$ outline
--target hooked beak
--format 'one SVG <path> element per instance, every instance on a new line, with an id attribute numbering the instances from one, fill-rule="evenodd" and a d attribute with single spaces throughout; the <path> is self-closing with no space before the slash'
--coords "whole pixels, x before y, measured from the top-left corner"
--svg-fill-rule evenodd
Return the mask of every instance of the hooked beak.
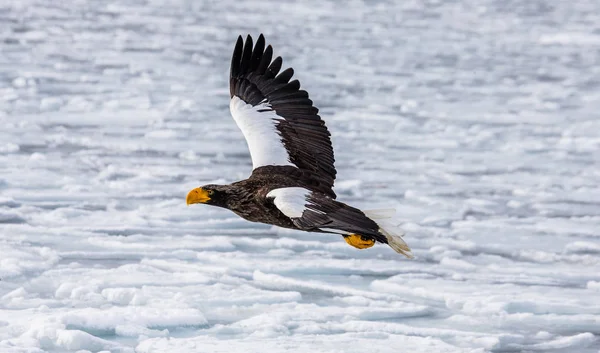
<path id="1" fill-rule="evenodd" d="M 210 196 L 208 195 L 208 191 L 205 190 L 201 188 L 197 188 L 192 190 L 187 194 L 186 200 L 186 204 L 189 205 L 199 203 L 205 203 L 210 200 Z"/>

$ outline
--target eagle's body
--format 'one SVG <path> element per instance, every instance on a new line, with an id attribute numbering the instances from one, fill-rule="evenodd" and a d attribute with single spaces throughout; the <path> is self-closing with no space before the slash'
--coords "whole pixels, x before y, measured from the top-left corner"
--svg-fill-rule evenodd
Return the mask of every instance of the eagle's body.
<path id="1" fill-rule="evenodd" d="M 388 213 L 371 214 L 337 201 L 333 186 L 336 174 L 330 134 L 305 90 L 301 90 L 298 80 L 290 81 L 294 73 L 291 68 L 279 73 L 283 60 L 279 57 L 272 60 L 272 46 L 265 47 L 264 37 L 260 35 L 255 47 L 249 35 L 245 42 L 239 37 L 232 57 L 230 79 L 230 109 L 234 119 L 246 138 L 253 163 L 253 172 L 249 178 L 229 185 L 207 185 L 190 191 L 187 197 L 187 204 L 204 203 L 229 209 L 246 220 L 306 231 L 341 234 L 350 245 L 361 249 L 371 247 L 375 242 L 386 243 L 396 251 L 410 257 L 410 250 L 401 237 L 401 231 L 384 227 L 381 219 L 391 217 Z"/>
<path id="2" fill-rule="evenodd" d="M 285 228 L 298 229 L 291 220 L 291 219 L 281 212 L 267 196 L 272 190 L 301 184 L 289 174 L 291 167 L 263 167 L 253 171 L 251 176 L 247 179 L 233 183 L 227 189 L 230 191 L 225 203 L 226 208 L 232 211 L 241 217 L 249 221 L 270 224 Z"/>

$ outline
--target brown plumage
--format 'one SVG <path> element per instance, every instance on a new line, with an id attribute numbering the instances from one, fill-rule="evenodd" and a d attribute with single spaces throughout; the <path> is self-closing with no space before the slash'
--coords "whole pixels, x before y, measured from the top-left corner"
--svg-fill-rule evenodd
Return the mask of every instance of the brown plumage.
<path id="1" fill-rule="evenodd" d="M 307 92 L 300 89 L 300 83 L 296 80 L 290 81 L 293 75 L 293 69 L 286 69 L 280 73 L 282 62 L 281 56 L 274 59 L 271 45 L 265 47 L 264 37 L 260 35 L 254 47 L 250 35 L 244 42 L 241 36 L 237 40 L 231 63 L 230 79 L 231 113 L 245 136 L 249 146 L 254 168 L 251 177 L 228 185 L 207 185 L 190 191 L 187 197 L 187 204 L 203 203 L 229 209 L 246 220 L 306 231 L 341 234 L 349 244 L 358 248 L 368 248 L 376 242 L 388 244 L 396 251 L 408 256 L 410 250 L 399 235 L 386 230 L 377 222 L 358 209 L 337 201 L 333 186 L 336 175 L 333 151 L 329 132 Z"/>

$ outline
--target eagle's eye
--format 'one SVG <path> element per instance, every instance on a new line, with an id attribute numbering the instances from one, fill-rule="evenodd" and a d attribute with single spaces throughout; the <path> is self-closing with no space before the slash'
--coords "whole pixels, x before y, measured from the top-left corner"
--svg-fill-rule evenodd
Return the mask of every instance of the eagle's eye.
<path id="1" fill-rule="evenodd" d="M 212 196 L 214 193 L 214 191 L 212 190 L 208 190 L 208 195 Z"/>

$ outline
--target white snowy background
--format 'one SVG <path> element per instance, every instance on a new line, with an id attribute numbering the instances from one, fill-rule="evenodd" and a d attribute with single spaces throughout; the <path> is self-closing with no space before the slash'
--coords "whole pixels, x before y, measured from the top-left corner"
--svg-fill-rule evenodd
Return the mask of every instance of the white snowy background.
<path id="1" fill-rule="evenodd" d="M 62 1 L 2 0 L 0 6 L 0 353 L 77 352 L 197 353 L 202 352 L 600 352 L 600 4 L 597 0 L 309 1 L 82 0 Z M 361 251 L 348 246 L 339 236 L 295 232 L 247 222 L 225 210 L 184 203 L 187 191 L 204 183 L 229 183 L 247 177 L 252 169 L 246 145 L 228 110 L 228 66 L 236 36 L 263 33 L 311 95 L 333 135 L 338 171 L 336 190 L 341 200 L 363 208 L 395 207 L 417 259 L 408 261 L 384 245 Z"/>

